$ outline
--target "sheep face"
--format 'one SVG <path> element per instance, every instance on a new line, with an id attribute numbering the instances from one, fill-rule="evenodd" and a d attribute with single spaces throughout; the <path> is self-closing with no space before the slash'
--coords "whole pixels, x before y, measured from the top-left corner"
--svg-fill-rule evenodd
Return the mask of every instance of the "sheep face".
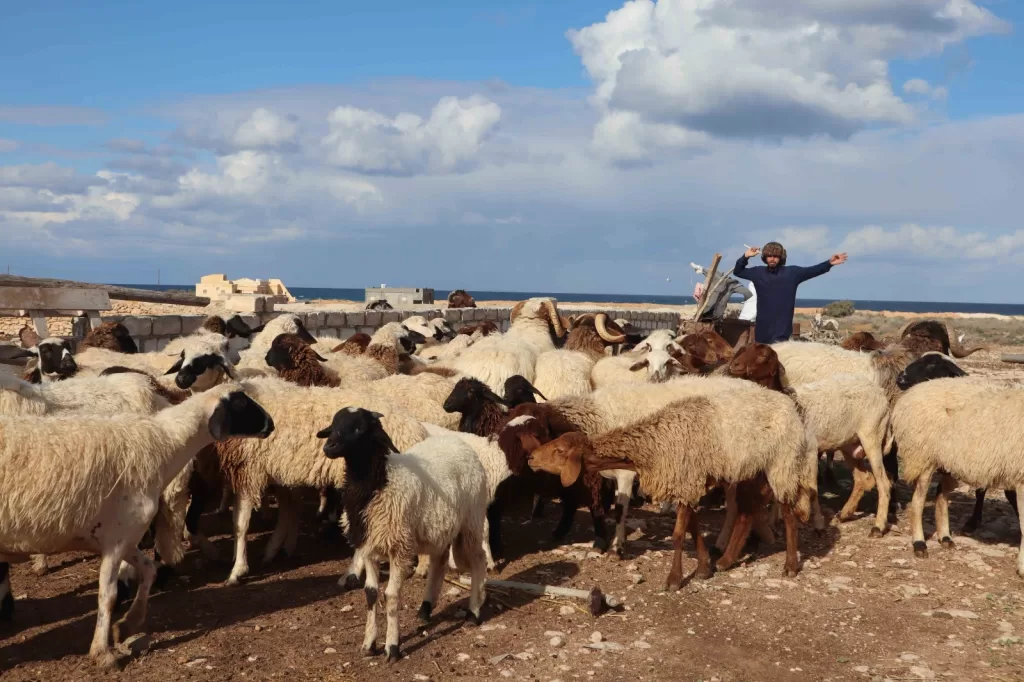
<path id="1" fill-rule="evenodd" d="M 858 331 L 848 337 L 841 345 L 843 349 L 858 351 L 868 351 L 879 350 L 885 347 L 884 343 L 876 339 L 870 332 L 864 331 Z"/>
<path id="2" fill-rule="evenodd" d="M 334 416 L 330 425 L 317 432 L 317 438 L 326 440 L 323 449 L 325 456 L 330 459 L 344 458 L 348 471 L 360 478 L 371 472 L 374 461 L 389 452 L 398 452 L 380 422 L 383 414 L 361 408 L 350 407 L 338 411 Z M 379 443 L 386 446 L 383 451 L 378 447 L 373 447 Z"/>
<path id="3" fill-rule="evenodd" d="M 728 364 L 728 372 L 730 376 L 748 380 L 770 389 L 781 390 L 782 386 L 781 382 L 782 366 L 774 349 L 767 344 L 755 343 L 746 346 L 739 351 Z"/>
<path id="4" fill-rule="evenodd" d="M 528 464 L 530 453 L 551 440 L 551 434 L 546 421 L 531 415 L 521 415 L 513 418 L 508 423 L 498 434 L 498 444 L 505 456 L 507 466 L 512 473 L 518 475 L 524 473 Z"/>
<path id="5" fill-rule="evenodd" d="M 536 403 L 535 395 L 546 401 L 546 397 L 521 375 L 513 375 L 506 380 L 504 386 L 505 404 L 512 407 L 522 404 L 531 403 Z"/>
<path id="6" fill-rule="evenodd" d="M 224 355 L 213 353 L 194 354 L 183 350 L 178 359 L 167 371 L 165 375 L 176 374 L 175 385 L 182 390 L 190 389 L 194 392 L 200 392 L 208 390 L 219 383 L 224 375 L 234 378 L 234 371 Z"/>
<path id="7" fill-rule="evenodd" d="M 60 379 L 72 376 L 77 372 L 78 367 L 71 353 L 70 346 L 66 340 L 58 338 L 48 338 L 39 342 L 33 350 L 38 358 L 38 367 L 42 375 L 52 379 Z"/>
<path id="8" fill-rule="evenodd" d="M 443 404 L 444 410 L 449 413 L 473 411 L 474 407 L 480 406 L 486 402 L 495 402 L 503 405 L 505 401 L 482 382 L 472 378 L 462 378 L 457 383 Z"/>
<path id="9" fill-rule="evenodd" d="M 457 335 L 455 331 L 447 321 L 443 318 L 435 318 L 429 321 L 429 326 L 435 331 L 434 338 L 439 341 L 444 339 L 451 340 Z M 440 333 L 440 337 L 436 334 Z"/>
<path id="10" fill-rule="evenodd" d="M 271 347 L 265 357 L 266 364 L 279 371 L 295 369 L 297 365 L 296 360 L 307 355 L 319 362 L 326 361 L 296 334 L 278 334 L 273 341 Z"/>
<path id="11" fill-rule="evenodd" d="M 932 379 L 960 377 L 967 376 L 967 373 L 949 358 L 939 354 L 929 353 L 911 363 L 897 376 L 896 384 L 899 389 L 904 391 L 916 385 Z"/>
<path id="12" fill-rule="evenodd" d="M 643 369 L 647 369 L 648 380 L 652 383 L 662 383 L 669 380 L 673 376 L 685 371 L 683 364 L 668 352 L 664 350 L 655 350 L 650 352 L 641 360 L 629 367 L 630 371 L 639 371 Z"/>
<path id="13" fill-rule="evenodd" d="M 264 408 L 241 390 L 234 390 L 219 399 L 208 422 L 208 426 L 211 436 L 217 441 L 223 441 L 232 437 L 245 437 L 266 438 L 273 433 L 275 426 L 271 417 Z"/>
<path id="14" fill-rule="evenodd" d="M 592 449 L 589 439 L 583 433 L 576 432 L 565 434 L 554 440 L 539 446 L 530 453 L 528 463 L 531 469 L 558 475 L 563 486 L 567 487 L 573 485 L 578 479 L 582 472 L 584 459 Z"/>
<path id="15" fill-rule="evenodd" d="M 702 360 L 704 364 L 719 365 L 731 361 L 734 356 L 734 350 L 722 336 L 713 331 L 706 330 L 685 336 L 678 342 L 687 353 Z"/>

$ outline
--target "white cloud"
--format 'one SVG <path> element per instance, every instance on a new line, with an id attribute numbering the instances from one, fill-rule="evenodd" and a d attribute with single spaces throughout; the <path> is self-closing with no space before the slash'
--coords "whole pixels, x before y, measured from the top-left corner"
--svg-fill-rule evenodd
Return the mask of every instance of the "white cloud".
<path id="1" fill-rule="evenodd" d="M 239 148 L 247 149 L 278 148 L 294 141 L 299 128 L 295 123 L 265 108 L 261 107 L 253 111 L 251 115 L 239 125 L 232 137 L 233 144 Z"/>
<path id="2" fill-rule="evenodd" d="M 948 90 L 945 86 L 933 87 L 927 80 L 917 78 L 906 81 L 903 86 L 903 90 L 905 93 L 925 96 L 929 96 L 933 99 L 943 101 L 948 98 Z"/>
<path id="3" fill-rule="evenodd" d="M 604 118 L 595 131 L 595 145 L 634 161 L 642 147 L 658 149 L 666 138 L 683 148 L 686 133 L 702 132 L 722 138 L 807 137 L 822 134 L 843 139 L 869 126 L 906 124 L 915 120 L 913 109 L 892 91 L 887 62 L 894 57 L 917 57 L 939 53 L 945 47 L 976 35 L 1005 30 L 1006 24 L 970 0 L 915 0 L 888 4 L 877 0 L 795 0 L 781 4 L 752 0 L 632 0 L 599 23 L 567 33 L 596 87 L 592 101 Z M 644 124 L 677 129 L 674 137 L 663 128 L 655 134 L 637 135 L 637 129 Z"/>
<path id="4" fill-rule="evenodd" d="M 465 171 L 476 161 L 482 145 L 501 118 L 501 107 L 480 95 L 467 98 L 442 97 L 426 120 L 413 113 L 400 113 L 392 119 L 378 112 L 349 106 L 338 107 L 328 117 L 330 132 L 322 141 L 331 164 L 363 172 L 402 175 L 425 173 L 445 173 Z"/>
<path id="5" fill-rule="evenodd" d="M 848 233 L 839 247 L 852 255 L 869 256 L 910 256 L 917 259 L 960 260 L 993 260 L 1003 262 L 1024 256 L 1024 229 L 1002 234 L 991 234 L 980 231 L 967 231 L 948 226 L 923 226 L 915 224 L 906 224 L 894 229 L 888 229 L 874 225 L 864 227 Z"/>

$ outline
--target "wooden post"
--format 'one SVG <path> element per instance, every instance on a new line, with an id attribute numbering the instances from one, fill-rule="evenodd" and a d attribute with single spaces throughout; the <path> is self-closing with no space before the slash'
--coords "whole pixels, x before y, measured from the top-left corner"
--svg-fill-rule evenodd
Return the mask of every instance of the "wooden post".
<path id="1" fill-rule="evenodd" d="M 702 298 L 694 315 L 693 319 L 698 321 L 706 308 L 707 303 L 710 299 L 710 294 L 715 282 L 715 276 L 722 257 L 720 253 L 715 253 L 713 259 L 712 264 L 706 275 L 704 290 Z"/>
<path id="2" fill-rule="evenodd" d="M 793 322 L 793 333 L 791 338 L 795 339 L 799 338 L 801 333 L 800 330 L 800 322 Z"/>

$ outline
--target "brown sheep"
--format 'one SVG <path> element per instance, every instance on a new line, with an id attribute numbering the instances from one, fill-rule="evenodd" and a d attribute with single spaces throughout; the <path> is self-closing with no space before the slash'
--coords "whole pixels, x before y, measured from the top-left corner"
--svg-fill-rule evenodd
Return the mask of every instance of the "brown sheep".
<path id="1" fill-rule="evenodd" d="M 453 291 L 448 295 L 447 302 L 449 308 L 477 308 L 474 298 L 463 289 L 458 289 Z"/>
<path id="2" fill-rule="evenodd" d="M 487 336 L 493 333 L 498 333 L 500 328 L 492 321 L 484 321 L 479 323 L 465 326 L 459 329 L 457 333 L 461 335 L 474 335 L 479 329 L 481 336 Z"/>
<path id="3" fill-rule="evenodd" d="M 336 373 L 321 364 L 325 360 L 316 353 L 317 352 L 296 334 L 280 334 L 273 340 L 271 348 L 266 355 L 267 364 L 277 370 L 278 374 L 282 379 L 301 386 L 317 386 L 338 387 L 341 381 Z"/>
<path id="4" fill-rule="evenodd" d="M 841 347 L 848 350 L 859 351 L 870 351 L 879 350 L 885 347 L 885 343 L 875 338 L 870 332 L 864 331 L 859 331 L 852 334 L 843 341 Z"/>
<path id="5" fill-rule="evenodd" d="M 754 343 L 743 347 L 732 359 L 727 366 L 727 372 L 730 376 L 748 380 L 770 389 L 781 392 L 786 392 L 782 383 L 783 369 L 775 352 L 768 344 Z"/>
<path id="6" fill-rule="evenodd" d="M 357 332 L 340 344 L 332 349 L 332 352 L 338 352 L 353 356 L 358 355 L 362 355 L 365 351 L 371 340 L 370 336 L 362 332 Z"/>
<path id="7" fill-rule="evenodd" d="M 921 320 L 910 323 L 901 331 L 900 344 L 918 356 L 930 351 L 939 352 L 957 358 L 964 358 L 978 351 L 987 350 L 986 346 L 978 346 L 968 349 L 964 349 L 947 325 L 936 320 Z"/>
<path id="8" fill-rule="evenodd" d="M 84 338 L 78 345 L 78 351 L 87 348 L 99 348 L 115 352 L 130 354 L 138 353 L 138 348 L 127 329 L 122 323 L 114 321 L 108 321 L 89 331 Z"/>

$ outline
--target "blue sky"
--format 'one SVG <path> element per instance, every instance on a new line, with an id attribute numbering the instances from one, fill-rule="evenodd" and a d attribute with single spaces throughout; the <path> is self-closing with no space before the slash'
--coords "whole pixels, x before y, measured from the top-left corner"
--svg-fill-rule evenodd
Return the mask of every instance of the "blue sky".
<path id="1" fill-rule="evenodd" d="M 99 9 L 68 2 L 43 2 L 7 10 L 0 28 L 0 232 L 13 273 L 104 281 L 152 281 L 158 266 L 164 282 L 191 283 L 207 272 L 282 278 L 291 286 L 365 286 L 373 283 L 478 289 L 685 294 L 665 278 L 689 282 L 689 261 L 707 261 L 715 250 L 732 260 L 743 245 L 781 238 L 796 262 L 812 262 L 844 249 L 851 261 L 801 289 L 801 296 L 1019 302 L 1013 265 L 1024 252 L 1019 192 L 1024 156 L 1024 45 L 1017 34 L 1024 10 L 1017 2 L 956 0 L 786 0 L 653 0 L 540 3 L 402 2 L 387 3 L 106 3 Z"/>

